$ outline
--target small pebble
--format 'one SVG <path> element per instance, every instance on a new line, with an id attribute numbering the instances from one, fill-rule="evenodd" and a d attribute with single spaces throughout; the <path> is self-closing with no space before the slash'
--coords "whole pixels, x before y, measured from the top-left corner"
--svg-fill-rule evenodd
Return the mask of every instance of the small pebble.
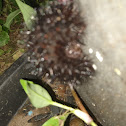
<path id="1" fill-rule="evenodd" d="M 33 113 L 33 111 L 29 111 L 28 114 L 28 116 L 31 116 Z"/>

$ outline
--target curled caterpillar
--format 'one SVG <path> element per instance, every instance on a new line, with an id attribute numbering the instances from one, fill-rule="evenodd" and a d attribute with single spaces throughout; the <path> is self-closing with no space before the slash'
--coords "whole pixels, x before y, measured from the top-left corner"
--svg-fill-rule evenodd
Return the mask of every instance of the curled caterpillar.
<path id="1" fill-rule="evenodd" d="M 82 80 L 89 78 L 94 74 L 94 70 L 92 66 L 92 61 L 88 59 L 88 57 L 83 51 L 82 47 L 85 46 L 81 37 L 82 34 L 84 34 L 85 24 L 83 20 L 80 15 L 80 11 L 77 5 L 73 0 L 69 0 L 71 1 L 60 2 L 56 1 L 51 1 L 48 6 L 42 7 L 42 8 L 38 10 L 38 14 L 36 20 L 36 24 L 32 31 L 27 31 L 26 33 L 25 40 L 27 45 L 28 51 L 29 49 L 28 58 L 29 62 L 30 62 L 36 66 L 36 68 L 33 73 L 41 76 L 44 75 L 50 79 L 53 80 L 58 79 L 60 82 L 65 83 L 80 84 Z"/>

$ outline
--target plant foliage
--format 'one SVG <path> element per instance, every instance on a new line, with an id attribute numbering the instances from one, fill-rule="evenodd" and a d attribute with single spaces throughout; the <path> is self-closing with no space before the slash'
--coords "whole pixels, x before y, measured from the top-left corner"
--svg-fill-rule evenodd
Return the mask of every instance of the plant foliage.
<path id="1" fill-rule="evenodd" d="M 20 9 L 22 14 L 23 14 L 23 16 L 25 23 L 29 30 L 30 29 L 33 27 L 33 23 L 34 23 L 32 19 L 31 20 L 32 15 L 34 17 L 36 14 L 36 12 L 33 8 L 19 0 L 16 0 L 17 3 Z"/>
<path id="2" fill-rule="evenodd" d="M 2 31 L 1 33 L 0 31 L 0 47 L 1 47 L 7 44 L 10 39 L 8 33 L 6 31 Z"/>
<path id="3" fill-rule="evenodd" d="M 29 81 L 21 79 L 20 82 L 25 91 L 34 107 L 39 108 L 40 108 L 50 105 L 52 101 L 52 99 L 48 92 L 42 87 L 39 85 L 35 84 L 31 81 Z"/>
<path id="4" fill-rule="evenodd" d="M 7 28 L 10 29 L 10 25 L 11 25 L 13 20 L 21 11 L 19 9 L 9 14 L 6 20 L 6 23 L 3 25 Z"/>
<path id="5" fill-rule="evenodd" d="M 33 106 L 37 108 L 41 108 L 49 105 L 52 105 L 63 108 L 69 111 L 70 112 L 65 113 L 62 115 L 57 116 L 53 117 L 43 124 L 42 126 L 63 126 L 66 119 L 70 113 L 73 113 L 74 114 L 84 121 L 86 122 L 84 123 L 91 124 L 93 126 L 97 126 L 93 121 L 92 119 L 91 121 L 88 114 L 81 111 L 82 110 L 72 108 L 68 106 L 61 104 L 57 102 L 52 101 L 52 99 L 48 92 L 42 87 L 41 86 L 36 84 L 31 81 L 26 81 L 28 80 L 21 79 L 20 82 L 21 84 L 24 89 L 24 90 L 28 96 Z"/>

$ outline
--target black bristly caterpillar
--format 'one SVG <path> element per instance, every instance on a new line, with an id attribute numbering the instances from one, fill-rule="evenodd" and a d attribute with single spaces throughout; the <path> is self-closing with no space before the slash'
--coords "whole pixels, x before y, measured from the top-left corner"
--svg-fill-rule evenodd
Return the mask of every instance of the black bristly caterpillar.
<path id="1" fill-rule="evenodd" d="M 30 63 L 35 64 L 36 68 L 33 73 L 40 76 L 44 75 L 51 80 L 56 79 L 58 79 L 61 83 L 65 83 L 80 84 L 81 80 L 85 80 L 90 77 L 94 74 L 94 70 L 92 66 L 92 62 L 84 52 L 83 53 L 82 47 L 85 46 L 81 37 L 82 34 L 84 34 L 84 30 L 86 26 L 83 20 L 80 15 L 80 11 L 78 6 L 77 5 L 73 0 L 63 2 L 55 1 L 48 2 L 48 6 L 43 7 L 37 11 L 38 13 L 36 20 L 36 24 L 32 31 L 26 31 L 25 40 L 29 51 L 28 54 L 28 59 Z"/>

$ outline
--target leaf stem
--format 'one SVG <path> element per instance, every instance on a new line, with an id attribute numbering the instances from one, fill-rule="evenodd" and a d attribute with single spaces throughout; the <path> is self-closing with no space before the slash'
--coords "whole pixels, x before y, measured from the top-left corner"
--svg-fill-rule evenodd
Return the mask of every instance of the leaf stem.
<path id="1" fill-rule="evenodd" d="M 57 102 L 51 102 L 51 105 L 57 106 L 58 107 L 63 108 L 72 112 L 72 111 L 76 110 L 74 108 L 61 104 Z"/>
<path id="2" fill-rule="evenodd" d="M 96 123 L 92 121 L 90 124 L 92 126 L 97 126 L 97 124 Z"/>
<path id="3" fill-rule="evenodd" d="M 83 105 L 75 90 L 74 89 L 73 85 L 71 84 L 69 84 L 69 86 L 71 90 L 73 96 L 75 100 L 77 105 L 80 109 L 80 110 L 84 112 L 86 117 L 84 118 L 87 120 L 88 124 L 92 125 L 93 126 L 97 126 L 93 121 L 93 120 L 90 115 L 89 115 L 87 111 Z M 86 114 L 87 114 L 87 115 L 86 116 Z"/>
<path id="4" fill-rule="evenodd" d="M 61 104 L 57 102 L 52 101 L 51 104 L 52 105 L 62 108 L 63 108 L 70 111 L 70 112 L 74 114 L 81 119 L 87 124 L 90 124 L 92 126 L 98 126 L 92 121 L 94 120 L 90 120 L 89 115 L 86 113 L 85 113 L 82 111 L 78 109 L 75 109 L 71 107 Z"/>
<path id="5" fill-rule="evenodd" d="M 77 105 L 80 109 L 81 110 L 86 113 L 88 114 L 87 110 L 86 110 L 81 101 L 74 89 L 73 85 L 71 84 L 69 84 L 69 86 L 71 90 L 73 96 Z"/>

